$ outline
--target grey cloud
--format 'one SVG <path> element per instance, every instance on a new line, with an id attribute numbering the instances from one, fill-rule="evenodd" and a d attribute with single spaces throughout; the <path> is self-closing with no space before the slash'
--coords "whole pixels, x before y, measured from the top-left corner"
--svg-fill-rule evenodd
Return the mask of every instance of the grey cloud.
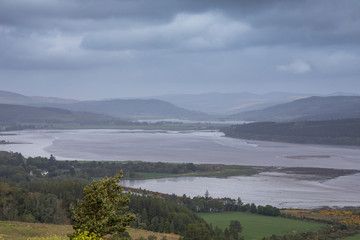
<path id="1" fill-rule="evenodd" d="M 278 65 L 276 68 L 277 71 L 290 72 L 298 74 L 302 74 L 311 71 L 311 68 L 309 64 L 301 60 L 296 60 L 291 63 L 288 64 Z"/>
<path id="2" fill-rule="evenodd" d="M 179 50 L 194 50 L 192 51 L 204 50 L 225 49 L 244 34 L 252 28 L 247 24 L 229 19 L 218 12 L 207 12 L 200 14 L 179 14 L 169 23 L 161 25 L 148 26 L 124 30 L 119 30 L 95 33 L 87 35 L 83 40 L 82 45 L 83 47 L 92 49 L 111 50 L 138 49 L 156 49 L 160 48 L 165 49 L 171 48 Z"/>
<path id="3" fill-rule="evenodd" d="M 271 90 L 297 88 L 301 89 L 301 84 L 335 87 L 339 81 L 353 83 L 360 73 L 360 0 L 339 1 L 335 0 L 306 0 L 302 1 L 272 0 L 92 0 L 0 0 L 0 69 L 1 83 L 4 87 L 7 79 L 30 79 L 34 82 L 40 74 L 44 82 L 49 78 L 56 82 L 65 78 L 84 83 L 86 79 L 97 88 L 101 85 L 98 81 L 106 76 L 107 81 L 116 82 L 119 89 L 124 85 L 134 92 L 146 84 L 152 85 L 151 91 L 182 91 L 188 86 L 188 91 L 237 90 L 250 91 L 259 87 Z M 32 69 L 36 69 L 37 73 L 30 73 Z"/>

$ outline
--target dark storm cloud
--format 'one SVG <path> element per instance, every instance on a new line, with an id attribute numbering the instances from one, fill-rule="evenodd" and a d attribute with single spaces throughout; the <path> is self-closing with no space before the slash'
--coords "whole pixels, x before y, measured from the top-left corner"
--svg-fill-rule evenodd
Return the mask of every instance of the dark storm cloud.
<path id="1" fill-rule="evenodd" d="M 289 88 L 297 84 L 317 84 L 321 86 L 331 81 L 330 87 L 345 77 L 352 83 L 360 75 L 360 1 L 314 0 L 295 1 L 283 0 L 85 0 L 0 0 L 0 74 L 2 83 L 6 83 L 4 78 L 27 79 L 27 71 L 37 69 L 43 79 L 59 80 L 58 75 L 60 70 L 62 78 L 74 76 L 72 71 L 77 70 L 76 78 L 83 82 L 86 77 L 95 84 L 96 77 L 106 74 L 109 82 L 123 81 L 128 85 L 141 86 L 152 82 L 177 90 L 185 89 L 186 84 L 202 89 L 207 82 L 208 92 L 213 85 L 215 90 L 228 87 L 230 92 L 234 90 L 231 86 L 242 86 L 250 89 L 255 86 L 285 87 Z M 86 70 L 92 70 L 90 77 Z"/>
<path id="2" fill-rule="evenodd" d="M 115 40 L 119 40 L 119 34 L 127 35 L 126 30 L 132 30 L 133 25 L 137 31 L 165 25 L 174 20 L 178 14 L 186 13 L 190 15 L 205 13 L 211 11 L 218 11 L 233 21 L 247 24 L 253 28 L 243 40 L 238 42 L 237 46 L 284 44 L 301 44 L 305 45 L 322 44 L 356 44 L 360 39 L 360 26 L 359 21 L 360 2 L 355 0 L 343 1 L 279 1 L 263 0 L 257 1 L 245 0 L 229 1 L 199 0 L 195 1 L 185 0 L 149 0 L 126 1 L 108 0 L 104 1 L 96 0 L 89 0 L 85 1 L 75 0 L 2 0 L 0 4 L 0 22 L 2 26 L 16 29 L 24 34 L 30 34 L 34 32 L 40 33 L 55 29 L 63 31 L 78 33 L 87 33 L 99 35 L 105 32 L 108 41 L 112 30 Z M 88 48 L 93 44 L 85 44 Z M 120 29 L 122 33 L 114 31 Z M 160 46 L 162 40 L 158 38 Z M 152 42 L 149 47 L 155 46 Z M 138 38 L 143 37 L 140 33 Z"/>

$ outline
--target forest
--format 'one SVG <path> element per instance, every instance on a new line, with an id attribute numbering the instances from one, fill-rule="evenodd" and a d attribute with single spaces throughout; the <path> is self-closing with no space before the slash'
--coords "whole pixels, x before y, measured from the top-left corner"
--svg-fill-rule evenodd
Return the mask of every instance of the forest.
<path id="1" fill-rule="evenodd" d="M 210 165 L 178 164 L 126 162 L 127 163 L 98 162 L 58 161 L 52 156 L 48 158 L 40 157 L 30 158 L 24 158 L 20 153 L 0 152 L 0 195 L 1 199 L 0 206 L 0 220 L 5 220 L 31 222 L 52 223 L 58 224 L 71 223 L 71 215 L 69 210 L 70 204 L 76 204 L 77 200 L 83 197 L 82 189 L 93 180 L 120 172 L 121 168 L 138 171 L 177 172 L 193 172 L 199 169 L 208 170 L 216 166 Z M 136 189 L 125 189 L 132 192 L 128 210 L 137 216 L 137 221 L 130 226 L 137 228 L 167 233 L 185 234 L 191 224 L 195 229 L 200 226 L 210 233 L 216 230 L 217 234 L 229 234 L 217 229 L 212 229 L 196 212 L 245 211 L 266 215 L 276 216 L 280 215 L 280 210 L 270 206 L 256 206 L 252 204 L 243 204 L 240 198 L 236 200 L 228 198 L 216 199 L 211 197 L 207 194 L 192 198 L 185 196 L 169 195 Z"/>
<path id="2" fill-rule="evenodd" d="M 233 125 L 229 127 L 222 128 L 222 131 L 229 137 L 253 140 L 273 141 L 298 143 L 313 144 L 347 145 L 353 145 L 360 146 L 360 119 L 343 119 L 341 120 L 313 121 L 289 122 L 284 123 L 272 122 L 259 122 L 240 125 Z"/>
<path id="3" fill-rule="evenodd" d="M 157 163 L 127 162 L 122 163 L 104 162 L 57 161 L 54 156 L 46 157 L 24 158 L 20 153 L 6 152 L 0 152 L 0 221 L 17 221 L 39 223 L 72 224 L 70 205 L 76 205 L 78 200 L 84 197 L 83 188 L 93 181 L 120 172 L 122 167 L 128 171 L 132 170 L 135 175 L 140 171 L 163 172 L 169 171 L 186 172 L 193 172 L 202 169 L 208 170 L 214 168 L 218 170 L 215 165 L 178 164 Z M 257 206 L 252 203 L 243 203 L 240 197 L 236 199 L 226 198 L 212 198 L 207 191 L 201 196 L 192 197 L 171 195 L 139 189 L 124 188 L 125 192 L 130 192 L 130 200 L 128 204 L 128 211 L 136 216 L 136 221 L 129 225 L 133 227 L 158 232 L 180 234 L 184 240 L 199 239 L 211 239 L 215 240 L 228 239 L 242 239 L 238 233 L 241 231 L 241 222 L 233 222 L 224 230 L 205 221 L 198 213 L 225 213 L 244 212 L 257 215 L 290 217 L 294 216 L 284 214 L 281 209 L 269 205 L 263 206 Z M 356 226 L 336 223 L 332 229 L 336 229 L 336 236 L 344 236 L 353 235 L 359 232 Z M 291 235 L 284 239 L 299 239 L 299 235 Z M 322 234 L 327 237 L 332 231 L 327 229 Z M 275 236 L 269 239 L 283 239 Z M 201 238 L 197 238 L 201 232 Z M 312 236 L 313 232 L 306 236 Z"/>

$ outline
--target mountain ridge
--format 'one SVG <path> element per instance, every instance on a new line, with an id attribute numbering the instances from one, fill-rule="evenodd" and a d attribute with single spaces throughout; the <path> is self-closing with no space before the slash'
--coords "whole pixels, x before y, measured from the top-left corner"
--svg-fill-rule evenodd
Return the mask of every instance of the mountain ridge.
<path id="1" fill-rule="evenodd" d="M 223 93 L 217 92 L 210 92 L 212 93 L 194 94 L 179 94 L 155 96 L 153 98 L 164 100 L 172 103 L 178 106 L 191 110 L 204 112 L 210 114 L 225 115 L 229 115 L 244 111 L 260 109 L 278 104 L 292 101 L 296 99 L 312 96 L 311 94 L 276 92 L 271 92 L 263 94 L 257 94 L 246 92 Z"/>
<path id="2" fill-rule="evenodd" d="M 0 103 L 5 104 L 10 104 L 31 106 L 40 107 L 49 107 L 60 108 L 78 112 L 89 112 L 106 115 L 118 118 L 127 118 L 131 119 L 136 118 L 169 118 L 192 119 L 197 119 L 206 118 L 207 114 L 182 108 L 163 100 L 153 99 L 121 99 L 99 100 L 83 101 L 68 99 L 45 97 L 32 97 L 6 91 L 0 91 Z"/>
<path id="3" fill-rule="evenodd" d="M 21 105 L 7 104 L 0 104 L 0 123 L 7 124 L 27 123 L 36 124 L 41 123 L 48 124 L 65 123 L 88 124 L 107 124 L 116 122 L 116 121 L 120 122 L 122 120 L 116 118 L 94 113 L 84 112 L 73 112 L 68 110 L 56 108 L 48 107 L 37 107 Z"/>
<path id="4" fill-rule="evenodd" d="M 319 120 L 332 120 L 350 118 L 360 118 L 360 96 L 332 96 L 324 97 L 314 96 L 312 97 L 297 100 L 287 103 L 281 104 L 266 108 L 262 110 L 248 111 L 232 115 L 230 119 L 234 119 L 246 121 L 273 121 L 277 122 L 292 121 Z"/>

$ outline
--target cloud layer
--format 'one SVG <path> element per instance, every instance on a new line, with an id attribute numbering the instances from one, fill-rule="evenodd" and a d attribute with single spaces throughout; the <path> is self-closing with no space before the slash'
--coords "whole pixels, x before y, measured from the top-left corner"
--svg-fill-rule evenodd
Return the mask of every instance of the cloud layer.
<path id="1" fill-rule="evenodd" d="M 141 96 L 180 92 L 191 93 L 213 91 L 249 91 L 256 92 L 279 91 L 307 91 L 308 86 L 312 86 L 309 90 L 318 92 L 349 91 L 360 88 L 358 81 L 360 74 L 360 2 L 356 0 L 340 1 L 333 0 L 305 1 L 265 0 L 256 1 L 246 0 L 231 0 L 227 1 L 203 0 L 194 1 L 186 0 L 102 0 L 5 0 L 0 2 L 0 88 L 35 95 L 42 93 L 37 86 L 41 84 L 52 95 L 88 98 Z M 88 88 L 83 88 L 86 81 Z"/>

